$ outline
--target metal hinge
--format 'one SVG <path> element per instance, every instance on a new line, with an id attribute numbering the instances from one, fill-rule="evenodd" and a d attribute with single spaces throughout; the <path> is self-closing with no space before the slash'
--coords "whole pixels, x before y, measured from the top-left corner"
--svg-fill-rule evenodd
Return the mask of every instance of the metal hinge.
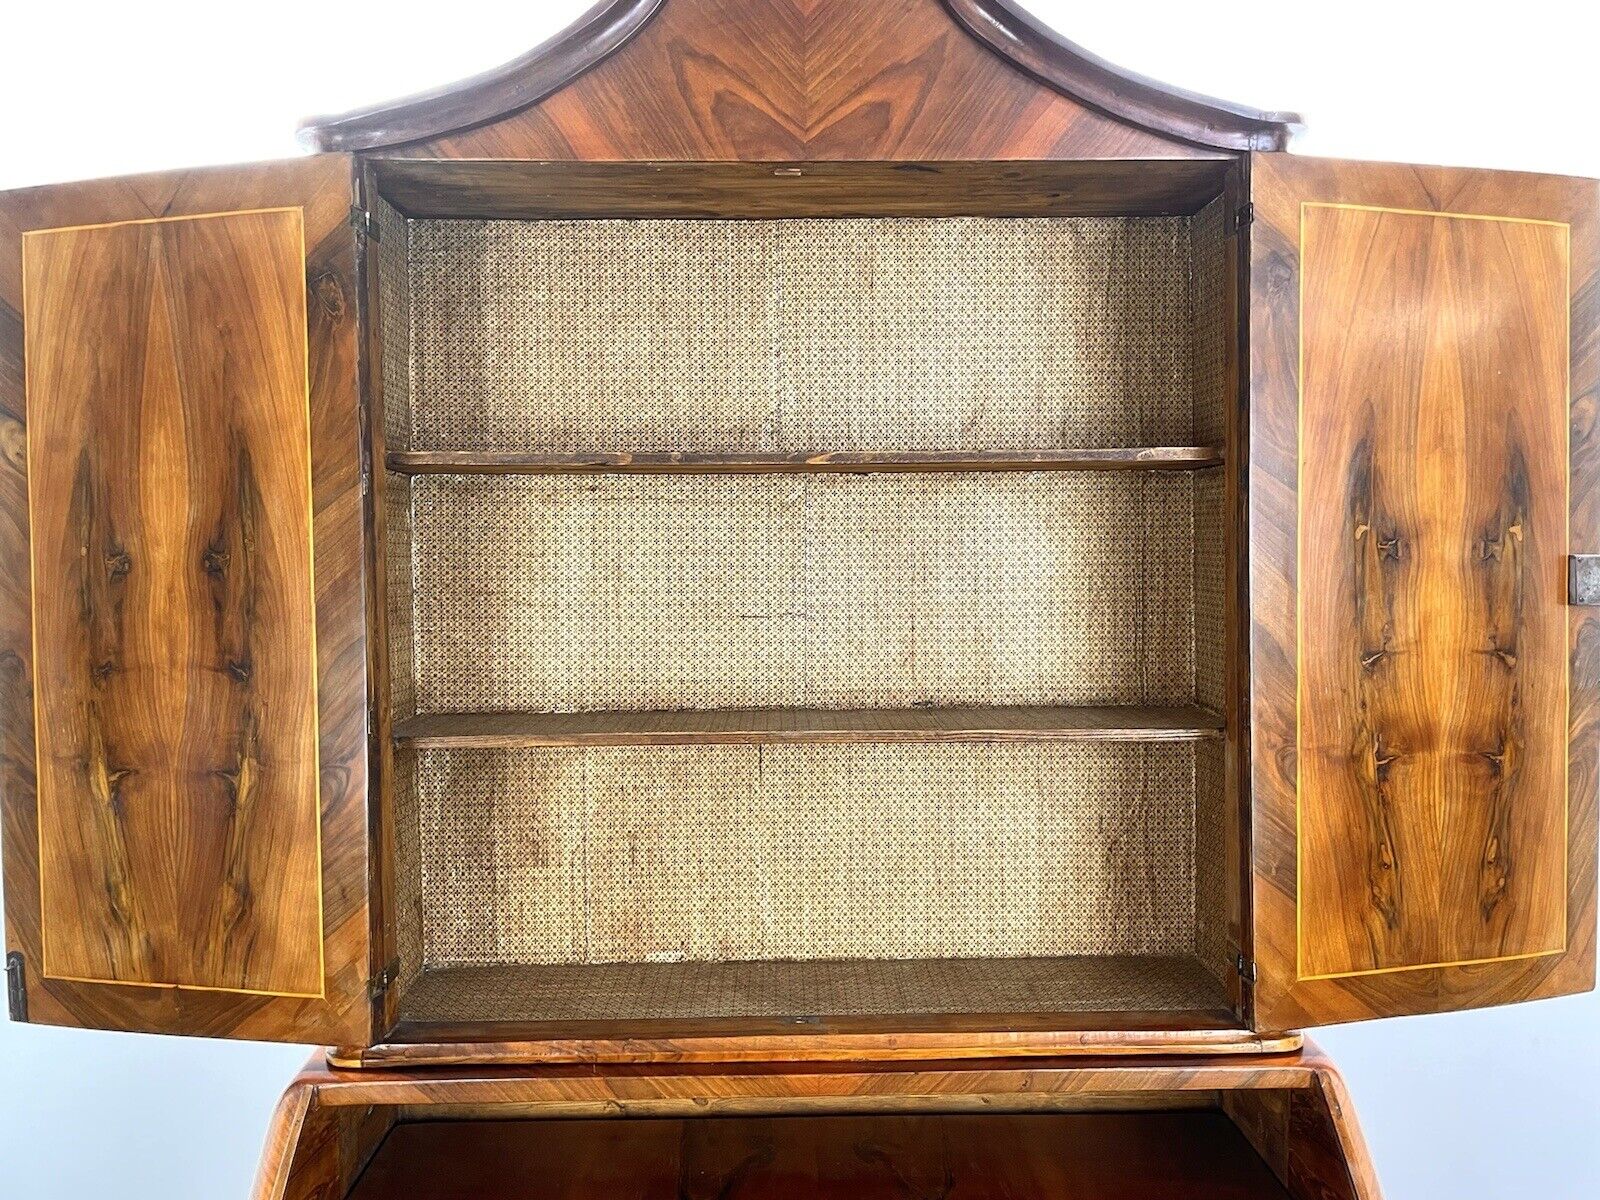
<path id="1" fill-rule="evenodd" d="M 1253 202 L 1246 202 L 1236 212 L 1233 228 L 1236 232 L 1244 229 L 1254 222 L 1255 214 L 1255 208 Z"/>
<path id="2" fill-rule="evenodd" d="M 9 952 L 6 958 L 6 992 L 9 1017 L 14 1022 L 28 1022 L 28 1015 L 24 960 L 23 955 L 19 952 Z"/>
<path id="3" fill-rule="evenodd" d="M 1236 957 L 1236 968 L 1242 980 L 1246 983 L 1254 985 L 1257 979 L 1257 963 L 1253 960 L 1248 960 L 1241 954 Z"/>
<path id="4" fill-rule="evenodd" d="M 397 977 L 399 966 L 398 958 L 385 966 L 371 981 L 369 985 L 369 998 L 375 1002 L 381 1000 Z"/>
<path id="5" fill-rule="evenodd" d="M 358 238 L 363 240 L 380 241 L 380 235 L 379 226 L 370 212 L 358 206 L 352 206 L 349 217 L 350 223 L 357 231 Z"/>
<path id="6" fill-rule="evenodd" d="M 1568 587 L 1568 604 L 1576 606 L 1591 606 L 1600 605 L 1600 555 L 1573 554 L 1569 556 Z"/>

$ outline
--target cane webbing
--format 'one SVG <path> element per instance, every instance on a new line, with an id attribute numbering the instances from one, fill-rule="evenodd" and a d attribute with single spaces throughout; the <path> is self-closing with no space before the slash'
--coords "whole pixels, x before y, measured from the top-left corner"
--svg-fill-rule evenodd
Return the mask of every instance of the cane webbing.
<path id="1" fill-rule="evenodd" d="M 1220 712 L 1226 710 L 1227 633 L 1225 592 L 1227 577 L 1226 481 L 1221 471 L 1206 471 L 1195 476 L 1193 499 L 1193 591 L 1194 701 Z"/>
<path id="2" fill-rule="evenodd" d="M 401 748 L 395 751 L 389 789 L 393 829 L 392 922 L 396 934 L 397 986 L 406 987 L 422 972 L 424 963 L 423 839 L 414 752 Z"/>
<path id="3" fill-rule="evenodd" d="M 1220 985 L 1191 957 L 1125 957 L 819 962 L 761 962 L 461 967 L 429 970 L 404 998 L 403 1018 L 421 1022 L 665 1020 L 735 1017 L 868 1016 L 1101 1012 L 1213 1011 L 1227 1007 Z"/>
<path id="4" fill-rule="evenodd" d="M 1194 698 L 1192 476 L 1187 473 L 1061 473 L 947 475 L 420 477 L 414 483 L 415 642 L 418 704 L 421 711 L 666 709 L 742 707 L 876 707 L 1187 702 Z"/>
<path id="5" fill-rule="evenodd" d="M 1210 741 L 1195 746 L 1195 870 L 1196 904 L 1195 950 L 1202 964 L 1219 980 L 1227 978 L 1233 971 L 1234 943 L 1229 927 L 1228 908 L 1229 888 L 1227 874 L 1236 859 L 1228 854 L 1228 811 L 1224 745 L 1219 741 Z"/>
<path id="6" fill-rule="evenodd" d="M 385 589 L 391 708 L 397 720 L 417 713 L 416 650 L 414 639 L 416 591 L 412 565 L 414 538 L 412 514 L 412 478 L 395 473 L 386 473 L 384 485 L 386 561 Z"/>
<path id="7" fill-rule="evenodd" d="M 390 447 L 407 445 L 411 437 L 412 318 L 410 268 L 410 221 L 379 196 L 372 207 L 377 236 L 372 256 L 378 282 L 378 300 L 381 341 L 384 348 L 381 369 L 385 441 Z"/>
<path id="8" fill-rule="evenodd" d="M 758 221 L 676 220 L 525 221 L 431 220 L 411 222 L 412 434 L 414 448 L 568 451 L 758 451 L 1045 448 L 1058 446 L 1188 444 L 1193 433 L 1189 218 L 961 218 Z"/>
<path id="9" fill-rule="evenodd" d="M 1221 447 L 1226 441 L 1228 411 L 1232 402 L 1227 394 L 1228 333 L 1233 326 L 1227 306 L 1231 298 L 1228 286 L 1229 244 L 1225 235 L 1225 202 L 1219 198 L 1193 217 L 1190 226 L 1192 262 L 1191 300 L 1192 376 L 1195 443 Z"/>
<path id="10" fill-rule="evenodd" d="M 617 748 L 402 753 L 394 786 L 402 973 L 429 966 L 404 1003 L 413 1019 L 582 1019 L 810 1013 L 1006 1012 L 1215 1007 L 1226 960 L 1223 759 L 1218 745 L 1027 744 Z M 404 221 L 379 209 L 387 438 L 394 447 L 541 451 L 983 449 L 1222 443 L 1226 419 L 1225 250 L 1219 205 L 1193 217 L 798 221 Z M 397 711 L 1145 703 L 1224 700 L 1223 474 L 417 477 L 411 494 L 389 479 L 390 637 Z"/>
<path id="11" fill-rule="evenodd" d="M 419 752 L 426 962 L 448 964 L 774 959 L 981 957 L 1190 953 L 1194 944 L 1194 748 L 1184 744 L 1045 743 L 1019 744 L 724 746 Z"/>

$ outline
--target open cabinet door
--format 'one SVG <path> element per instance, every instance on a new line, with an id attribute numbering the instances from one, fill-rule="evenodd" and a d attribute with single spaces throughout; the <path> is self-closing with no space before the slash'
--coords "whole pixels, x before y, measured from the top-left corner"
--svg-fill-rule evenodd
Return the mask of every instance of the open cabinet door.
<path id="1" fill-rule="evenodd" d="M 27 190 L 0 195 L 0 737 L 8 991 L 13 1018 L 84 1027 L 321 1043 L 365 1042 L 370 1037 L 365 652 L 356 231 L 351 225 L 352 163 L 346 155 Z"/>
<path id="2" fill-rule="evenodd" d="M 1568 605 L 1568 555 L 1600 553 L 1600 455 L 1597 451 L 1597 183 L 1558 177 L 1318 160 L 1263 153 L 1252 158 L 1249 546 L 1254 1015 L 1258 1029 L 1494 1005 L 1585 991 L 1594 983 L 1595 931 L 1597 700 L 1600 696 L 1600 623 L 1595 610 Z"/>

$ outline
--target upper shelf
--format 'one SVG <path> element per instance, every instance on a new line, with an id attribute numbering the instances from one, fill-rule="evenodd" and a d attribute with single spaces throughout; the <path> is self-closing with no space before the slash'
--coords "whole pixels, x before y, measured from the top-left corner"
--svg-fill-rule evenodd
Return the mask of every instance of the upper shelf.
<path id="1" fill-rule="evenodd" d="M 384 158 L 372 162 L 372 177 L 382 195 L 404 215 L 418 219 L 744 219 L 974 216 L 1033 218 L 1069 216 L 1176 216 L 1196 213 L 1226 189 L 1230 164 L 1220 160 L 1042 161 L 938 161 L 587 162 L 504 160 L 431 160 Z"/>
<path id="2" fill-rule="evenodd" d="M 1222 464 L 1221 450 L 1203 446 L 1096 448 L 987 451 L 857 451 L 810 453 L 692 453 L 688 452 L 560 454 L 480 451 L 390 451 L 387 456 L 388 469 L 406 474 L 693 473 L 715 474 L 839 472 L 1114 470 L 1197 470 Z"/>
<path id="3" fill-rule="evenodd" d="M 396 741 L 421 748 L 508 748 L 550 746 L 631 746 L 642 745 L 901 742 L 1002 742 L 1056 740 L 1191 741 L 1220 736 L 1225 724 L 1218 714 L 1194 705 L 1178 706 L 1124 706 L 921 708 L 884 710 L 764 709 L 691 711 L 556 713 L 499 712 L 422 714 L 396 723 Z"/>

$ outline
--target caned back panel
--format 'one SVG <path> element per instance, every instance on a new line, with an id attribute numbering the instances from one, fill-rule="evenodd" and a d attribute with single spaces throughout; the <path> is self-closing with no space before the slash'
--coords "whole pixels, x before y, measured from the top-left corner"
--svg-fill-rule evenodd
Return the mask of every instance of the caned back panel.
<path id="1" fill-rule="evenodd" d="M 411 223 L 412 441 L 413 448 L 549 451 L 785 451 L 903 449 L 966 450 L 1189 443 L 1193 438 L 1189 218 L 963 218 L 772 220 L 417 221 Z"/>
<path id="2" fill-rule="evenodd" d="M 1188 473 L 1040 473 L 943 475 L 418 477 L 413 484 L 416 684 L 420 710 L 573 710 L 1178 702 L 1193 698 L 1193 481 Z"/>
<path id="3" fill-rule="evenodd" d="M 1217 298 L 1223 263 L 1220 209 L 1174 219 L 517 222 L 413 221 L 404 227 L 404 326 L 388 334 L 412 408 L 388 432 L 394 447 L 547 451 L 957 449 L 1222 442 L 1226 416 Z M 398 664 L 420 710 L 1131 702 L 1222 701 L 1222 478 L 1184 475 L 419 478 L 390 527 L 413 530 L 390 566 L 414 586 L 412 662 Z M 1215 853 L 1222 830 L 1222 763 L 1201 746 L 954 746 L 427 751 L 406 759 L 396 803 L 421 842 L 406 874 L 407 911 L 422 913 L 428 965 L 1194 953 L 1220 976 L 1225 940 Z"/>
<path id="4" fill-rule="evenodd" d="M 1189 954 L 1194 947 L 1194 749 L 1184 744 L 1062 743 L 1001 745 L 716 746 L 488 751 L 432 750 L 419 753 L 426 957 L 430 964 L 716 961 L 775 959 L 1002 957 L 1108 954 Z"/>

